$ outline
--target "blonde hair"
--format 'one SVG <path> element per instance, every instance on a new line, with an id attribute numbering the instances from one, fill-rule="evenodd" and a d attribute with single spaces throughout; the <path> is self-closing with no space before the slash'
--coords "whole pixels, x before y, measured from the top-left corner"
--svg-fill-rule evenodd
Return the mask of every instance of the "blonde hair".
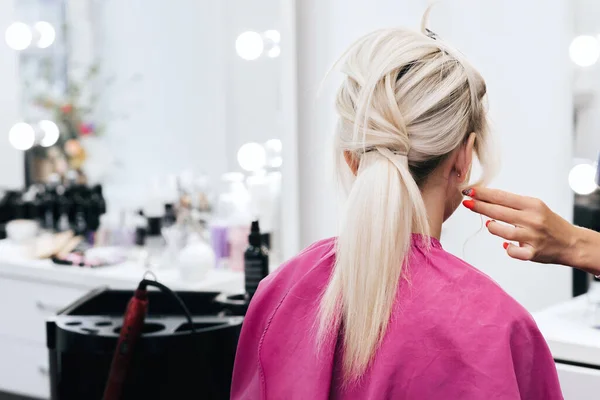
<path id="1" fill-rule="evenodd" d="M 419 187 L 447 155 L 463 144 L 471 132 L 476 132 L 475 151 L 483 170 L 483 182 L 493 173 L 493 163 L 484 99 L 486 88 L 484 80 L 462 55 L 425 28 L 427 11 L 420 32 L 403 29 L 385 29 L 368 34 L 352 45 L 342 58 L 342 71 L 347 75 L 337 94 L 336 106 L 339 117 L 336 145 L 339 174 L 349 173 L 349 169 L 342 157 L 347 150 L 360 164 L 349 192 L 336 246 L 336 261 L 330 280 L 320 303 L 317 335 L 319 343 L 338 328 L 343 327 L 344 370 L 345 381 L 358 379 L 364 373 L 387 329 L 403 267 L 408 258 L 412 232 L 428 235 L 430 226 Z"/>

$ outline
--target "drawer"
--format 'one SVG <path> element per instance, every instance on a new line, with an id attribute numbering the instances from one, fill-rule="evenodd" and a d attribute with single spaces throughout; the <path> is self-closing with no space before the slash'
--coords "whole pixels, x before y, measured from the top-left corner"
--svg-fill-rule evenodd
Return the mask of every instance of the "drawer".
<path id="1" fill-rule="evenodd" d="M 0 391 L 42 399 L 48 399 L 50 394 L 48 351 L 43 345 L 33 345 L 14 339 L 8 339 L 4 337 L 0 337 Z"/>
<path id="2" fill-rule="evenodd" d="M 87 293 L 87 289 L 78 289 L 74 288 L 0 277 L 0 335 L 37 343 L 45 346 L 45 322 L 47 318 L 55 314 L 60 310 Z"/>
<path id="3" fill-rule="evenodd" d="M 565 400 L 597 400 L 600 392 L 600 370 L 557 363 L 557 368 L 562 391 Z"/>

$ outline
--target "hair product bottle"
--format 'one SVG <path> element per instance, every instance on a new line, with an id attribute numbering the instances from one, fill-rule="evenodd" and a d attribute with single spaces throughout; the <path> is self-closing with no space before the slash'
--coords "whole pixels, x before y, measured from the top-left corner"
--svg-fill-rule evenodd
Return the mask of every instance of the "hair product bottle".
<path id="1" fill-rule="evenodd" d="M 256 291 L 261 280 L 269 274 L 269 260 L 268 253 L 265 246 L 262 243 L 260 230 L 258 221 L 253 221 L 251 227 L 250 233 L 248 237 L 249 245 L 244 254 L 245 289 L 248 300 L 251 300 Z"/>

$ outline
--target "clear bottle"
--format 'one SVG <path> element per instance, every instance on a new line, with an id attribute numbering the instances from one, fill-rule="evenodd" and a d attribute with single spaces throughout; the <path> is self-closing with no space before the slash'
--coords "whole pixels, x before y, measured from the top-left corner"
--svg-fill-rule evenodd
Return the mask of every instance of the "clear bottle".
<path id="1" fill-rule="evenodd" d="M 210 245 L 205 241 L 200 233 L 193 232 L 189 235 L 185 247 L 179 252 L 178 259 L 178 266 L 182 278 L 187 281 L 198 281 L 204 279 L 206 275 L 213 267 L 215 263 L 215 255 Z"/>

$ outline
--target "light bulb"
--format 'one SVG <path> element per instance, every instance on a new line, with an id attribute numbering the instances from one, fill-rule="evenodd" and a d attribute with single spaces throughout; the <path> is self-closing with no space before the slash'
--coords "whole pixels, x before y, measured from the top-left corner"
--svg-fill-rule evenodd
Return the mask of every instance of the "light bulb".
<path id="1" fill-rule="evenodd" d="M 248 31 L 241 34 L 237 37 L 235 45 L 237 54 L 243 59 L 248 60 L 254 60 L 260 57 L 263 52 L 264 48 L 264 44 L 261 35 L 256 32 L 252 31 Z"/>
<path id="2" fill-rule="evenodd" d="M 251 172 L 255 172 L 265 167 L 266 161 L 266 152 L 263 146 L 257 143 L 246 143 L 238 149 L 237 158 L 238 162 L 241 168 L 246 171 Z"/>
<path id="3" fill-rule="evenodd" d="M 583 67 L 588 67 L 596 63 L 600 56 L 600 45 L 598 41 L 594 36 L 583 35 L 575 38 L 572 42 L 569 48 L 570 59 L 577 65 Z"/>
<path id="4" fill-rule="evenodd" d="M 576 193 L 582 195 L 588 195 L 594 192 L 598 187 L 595 181 L 597 169 L 596 167 L 590 164 L 578 164 L 571 169 L 568 179 L 571 189 Z"/>
<path id="5" fill-rule="evenodd" d="M 282 152 L 282 143 L 280 139 L 269 139 L 264 145 L 267 150 L 268 151 L 272 151 L 278 153 Z"/>
<path id="6" fill-rule="evenodd" d="M 267 53 L 267 54 L 269 58 L 278 58 L 281 53 L 281 49 L 279 45 L 274 45 Z"/>
<path id="7" fill-rule="evenodd" d="M 53 145 L 58 141 L 60 133 L 58 126 L 53 122 L 49 120 L 42 120 L 38 124 L 44 135 L 39 144 L 44 147 L 49 147 Z"/>
<path id="8" fill-rule="evenodd" d="M 264 146 L 266 153 L 266 162 L 268 167 L 275 168 L 280 168 L 282 164 L 282 159 L 281 155 L 282 147 L 282 143 L 280 139 L 271 139 L 265 142 Z"/>
<path id="9" fill-rule="evenodd" d="M 46 48 L 50 46 L 54 43 L 56 37 L 56 33 L 54 27 L 49 23 L 45 21 L 38 21 L 33 27 L 38 31 L 39 35 L 39 39 L 37 42 L 37 46 L 40 48 Z"/>
<path id="10" fill-rule="evenodd" d="M 32 126 L 28 124 L 23 122 L 19 122 L 12 126 L 9 132 L 9 142 L 15 149 L 20 150 L 27 150 L 31 148 L 34 144 L 35 140 L 35 132 Z"/>
<path id="11" fill-rule="evenodd" d="M 264 32 L 263 36 L 276 44 L 280 43 L 281 39 L 281 36 L 279 31 L 275 30 L 268 30 Z"/>
<path id="12" fill-rule="evenodd" d="M 15 50 L 23 50 L 27 48 L 31 44 L 33 36 L 32 32 L 28 25 L 22 22 L 13 22 L 7 29 L 5 33 L 5 39 L 8 46 Z"/>

